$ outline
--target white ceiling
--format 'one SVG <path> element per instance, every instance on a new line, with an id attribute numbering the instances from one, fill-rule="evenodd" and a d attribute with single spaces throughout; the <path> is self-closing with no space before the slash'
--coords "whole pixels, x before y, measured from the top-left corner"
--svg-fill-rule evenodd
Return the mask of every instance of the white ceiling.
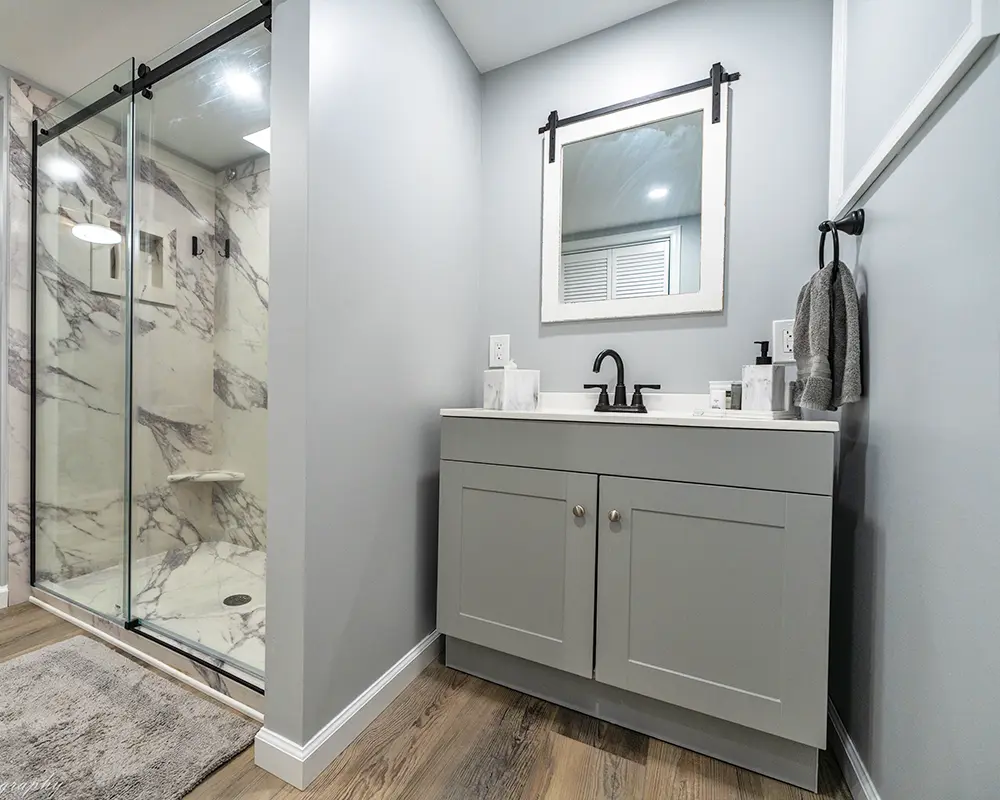
<path id="1" fill-rule="evenodd" d="M 479 70 L 486 72 L 602 30 L 665 5 L 674 0 L 435 0 Z"/>
<path id="2" fill-rule="evenodd" d="M 62 95 L 69 95 L 113 69 L 130 57 L 148 61 L 243 4 L 243 0 L 0 0 L 0 64 Z"/>
<path id="3" fill-rule="evenodd" d="M 657 123 L 567 145 L 563 151 L 563 207 L 562 230 L 565 236 L 612 231 L 700 214 L 702 187 L 702 120 L 699 112 L 661 121 Z M 667 190 L 666 196 L 650 198 L 649 192 L 656 189 Z"/>
<path id="4" fill-rule="evenodd" d="M 243 4 L 242 0 L 0 0 L 0 64 L 58 93 L 68 96 L 133 56 L 147 61 Z M 668 0 L 435 0 L 480 71 L 485 72 L 604 29 L 672 2 Z M 256 0 L 249 0 L 248 9 L 256 5 Z"/>
<path id="5" fill-rule="evenodd" d="M 256 0 L 0 0 L 0 64 L 63 96 L 71 95 L 133 57 L 147 62 L 243 5 L 243 12 L 257 6 Z M 269 48 L 266 36 L 258 42 L 236 42 L 230 54 L 218 53 L 218 60 L 206 59 L 154 92 L 155 140 L 213 170 L 259 152 L 241 138 L 269 123 L 266 104 L 237 103 L 219 82 L 228 70 L 249 68 L 266 89 L 269 75 Z M 672 2 L 668 0 L 435 0 L 481 72 L 493 69 L 598 31 Z"/>

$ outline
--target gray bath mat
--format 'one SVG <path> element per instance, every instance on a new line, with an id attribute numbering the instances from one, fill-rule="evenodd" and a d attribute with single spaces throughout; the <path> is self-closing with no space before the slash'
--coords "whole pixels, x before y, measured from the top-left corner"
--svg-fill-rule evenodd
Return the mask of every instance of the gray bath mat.
<path id="1" fill-rule="evenodd" d="M 260 725 L 176 685 L 94 640 L 79 636 L 0 663 L 0 797 L 38 800 L 167 800 L 182 797 L 216 769 L 250 745 Z"/>

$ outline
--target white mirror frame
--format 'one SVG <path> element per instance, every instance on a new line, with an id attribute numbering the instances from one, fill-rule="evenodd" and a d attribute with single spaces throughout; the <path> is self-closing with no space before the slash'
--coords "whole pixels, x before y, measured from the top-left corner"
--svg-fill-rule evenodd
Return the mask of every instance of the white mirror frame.
<path id="1" fill-rule="evenodd" d="M 952 0 L 971 4 L 970 21 L 946 55 L 867 159 L 858 173 L 852 176 L 845 175 L 847 40 L 849 0 L 834 0 L 832 84 L 831 99 L 831 139 L 829 193 L 829 219 L 837 219 L 856 205 L 913 136 L 988 47 L 1000 32 L 1000 0 Z"/>
<path id="2" fill-rule="evenodd" d="M 542 266 L 541 271 L 541 323 L 583 320 L 614 319 L 723 311 L 724 304 L 725 242 L 728 169 L 728 141 L 730 89 L 722 86 L 720 122 L 712 123 L 712 91 L 709 87 L 556 128 L 556 159 L 549 164 L 549 135 L 543 135 Z M 571 303 L 560 303 L 560 283 L 562 240 L 562 205 L 563 149 L 566 145 L 688 114 L 703 111 L 703 140 L 700 290 L 695 293 Z"/>

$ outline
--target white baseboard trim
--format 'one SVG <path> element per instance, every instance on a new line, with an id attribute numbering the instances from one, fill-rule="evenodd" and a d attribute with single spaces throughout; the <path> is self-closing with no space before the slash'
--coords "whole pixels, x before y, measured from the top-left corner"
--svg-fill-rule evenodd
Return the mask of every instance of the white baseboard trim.
<path id="1" fill-rule="evenodd" d="M 439 656 L 441 649 L 441 639 L 438 631 L 434 631 L 419 643 L 305 744 L 299 745 L 265 727 L 257 734 L 255 742 L 255 761 L 257 765 L 302 791 L 359 736 L 362 732 L 423 670 Z"/>
<path id="2" fill-rule="evenodd" d="M 829 746 L 843 773 L 847 784 L 854 800 L 882 800 L 870 775 L 856 747 L 850 737 L 832 701 L 828 699 L 829 732 L 828 737 Z"/>
<path id="3" fill-rule="evenodd" d="M 99 638 L 114 647 L 150 665 L 156 669 L 207 695 L 258 722 L 264 722 L 262 713 L 196 680 L 190 676 L 163 662 L 79 619 L 51 605 L 36 597 L 30 597 L 29 602 Z"/>
<path id="4" fill-rule="evenodd" d="M 8 589 L 6 585 L 0 587 L 0 609 L 8 607 Z"/>

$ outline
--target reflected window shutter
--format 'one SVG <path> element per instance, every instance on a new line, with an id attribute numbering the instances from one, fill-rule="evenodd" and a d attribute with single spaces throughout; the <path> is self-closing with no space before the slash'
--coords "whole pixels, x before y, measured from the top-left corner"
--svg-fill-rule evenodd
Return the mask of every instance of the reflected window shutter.
<path id="1" fill-rule="evenodd" d="M 562 258 L 562 303 L 586 302 L 606 300 L 609 298 L 609 278 L 611 255 L 611 250 L 597 250 L 578 253 L 564 254 Z"/>
<path id="2" fill-rule="evenodd" d="M 656 296 L 668 293 L 667 278 L 669 259 L 670 238 L 651 243 L 614 248 L 612 252 L 612 299 Z"/>

